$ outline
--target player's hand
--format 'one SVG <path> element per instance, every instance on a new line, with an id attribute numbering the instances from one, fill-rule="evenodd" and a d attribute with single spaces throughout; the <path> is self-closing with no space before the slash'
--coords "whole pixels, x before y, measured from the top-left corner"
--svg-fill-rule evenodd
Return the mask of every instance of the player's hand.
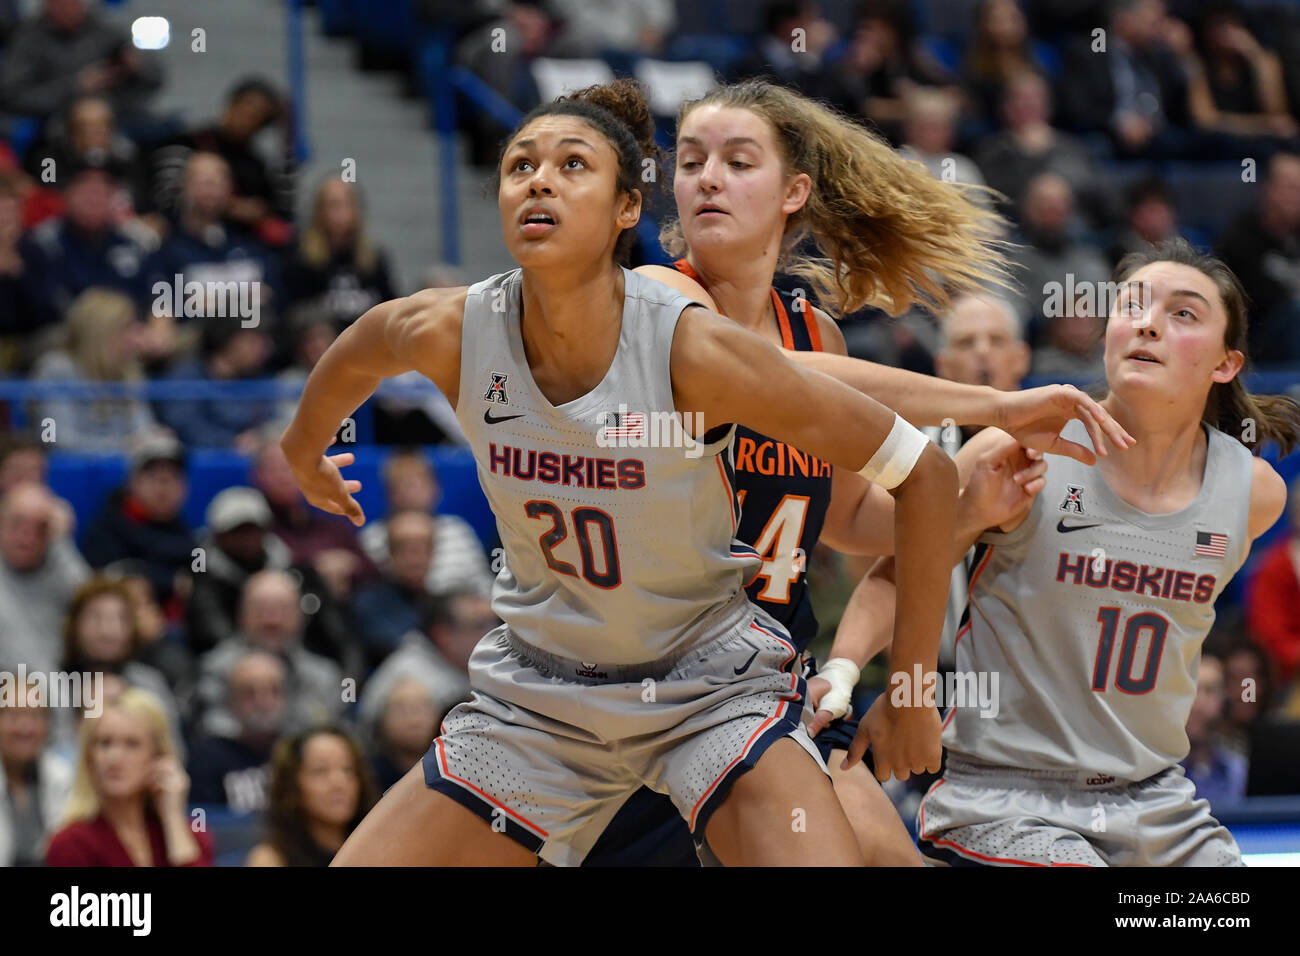
<path id="1" fill-rule="evenodd" d="M 308 502 L 323 511 L 348 517 L 357 526 L 361 526 L 365 520 L 363 511 L 352 495 L 363 488 L 359 480 L 345 480 L 339 468 L 355 463 L 355 454 L 347 453 L 319 457 L 307 466 L 299 465 L 290 458 L 290 465 L 300 489 Z"/>
<path id="2" fill-rule="evenodd" d="M 1098 402 L 1071 385 L 1051 385 L 1021 391 L 1000 393 L 1000 421 L 993 423 L 1014 437 L 1024 446 L 1046 453 L 1069 456 L 1087 465 L 1096 464 L 1096 455 L 1084 445 L 1062 438 L 1060 432 L 1071 419 L 1079 419 L 1086 427 L 1098 453 L 1108 455 L 1107 442 L 1119 449 L 1131 447 L 1137 441 L 1123 429 Z"/>
<path id="3" fill-rule="evenodd" d="M 876 779 L 883 783 L 892 775 L 905 782 L 912 773 L 936 773 L 940 769 L 942 754 L 941 734 L 942 728 L 937 709 L 933 706 L 893 706 L 887 691 L 877 697 L 860 722 L 857 733 L 841 766 L 845 771 L 862 759 L 868 747 L 872 748 Z"/>
<path id="4" fill-rule="evenodd" d="M 814 676 L 807 681 L 808 704 L 816 712 L 808 729 L 810 736 L 814 737 L 828 726 L 835 719 L 831 711 L 817 708 L 821 699 L 830 688 L 830 683 L 826 679 Z M 846 718 L 851 717 L 852 710 L 845 714 Z"/>
<path id="5" fill-rule="evenodd" d="M 1035 497 L 1045 485 L 1046 462 L 1041 452 L 1026 448 L 1009 435 L 1002 435 L 995 444 L 980 455 L 962 493 L 961 508 L 972 510 L 978 527 L 989 528 L 998 527 L 1022 517 L 1027 513 Z"/>

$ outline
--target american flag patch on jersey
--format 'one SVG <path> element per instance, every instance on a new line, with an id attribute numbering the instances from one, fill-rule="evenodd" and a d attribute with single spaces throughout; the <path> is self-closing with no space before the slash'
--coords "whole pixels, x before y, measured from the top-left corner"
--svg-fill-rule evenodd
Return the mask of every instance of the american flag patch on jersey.
<path id="1" fill-rule="evenodd" d="M 1195 555 L 1225 557 L 1228 538 L 1226 534 L 1196 531 Z"/>
<path id="2" fill-rule="evenodd" d="M 635 439 L 643 439 L 645 432 L 645 415 L 641 413 L 615 412 L 607 412 L 604 419 L 604 423 L 600 433 L 600 439 L 604 441 L 613 441 Z"/>

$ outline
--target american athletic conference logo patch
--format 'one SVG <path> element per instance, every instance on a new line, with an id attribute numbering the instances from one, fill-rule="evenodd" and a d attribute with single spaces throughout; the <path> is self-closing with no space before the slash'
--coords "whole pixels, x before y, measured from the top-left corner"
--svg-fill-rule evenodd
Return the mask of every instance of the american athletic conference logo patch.
<path id="1" fill-rule="evenodd" d="M 1082 499 L 1085 489 L 1083 486 L 1067 485 L 1067 493 L 1065 498 L 1060 505 L 1060 510 L 1068 513 L 1077 514 L 1084 514 L 1084 509 Z"/>

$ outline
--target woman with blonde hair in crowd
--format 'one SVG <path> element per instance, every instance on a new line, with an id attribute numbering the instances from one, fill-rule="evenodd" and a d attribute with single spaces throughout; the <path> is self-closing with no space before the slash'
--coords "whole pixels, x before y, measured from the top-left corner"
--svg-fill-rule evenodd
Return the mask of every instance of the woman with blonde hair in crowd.
<path id="1" fill-rule="evenodd" d="M 125 294 L 105 288 L 90 288 L 77 297 L 68 308 L 61 348 L 43 354 L 33 367 L 32 380 L 40 382 L 79 384 L 143 382 L 144 378 L 140 357 L 145 331 L 134 302 Z M 128 440 L 157 425 L 148 404 L 138 399 L 121 397 L 92 399 L 58 398 L 40 402 L 35 420 L 52 419 L 57 430 L 55 438 L 60 448 L 81 451 L 119 451 Z"/>
<path id="2" fill-rule="evenodd" d="M 316 190 L 310 222 L 303 231 L 286 274 L 289 303 L 312 302 L 314 313 L 330 320 L 340 327 L 350 323 L 374 305 L 395 297 L 388 257 L 369 237 L 365 228 L 362 198 L 356 185 L 332 176 L 324 180 Z"/>
<path id="3" fill-rule="evenodd" d="M 77 771 L 61 828 L 51 839 L 46 858 L 47 865 L 93 867 L 163 866 L 212 866 L 214 845 L 208 833 L 191 829 L 187 806 L 190 779 L 179 762 L 166 715 L 154 696 L 139 689 L 128 689 L 102 703 L 102 714 L 82 720 Z"/>

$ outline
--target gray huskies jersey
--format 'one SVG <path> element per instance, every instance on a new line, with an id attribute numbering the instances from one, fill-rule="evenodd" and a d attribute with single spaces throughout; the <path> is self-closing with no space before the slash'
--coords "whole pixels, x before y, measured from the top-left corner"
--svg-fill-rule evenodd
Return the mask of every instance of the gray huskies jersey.
<path id="1" fill-rule="evenodd" d="M 996 681 L 995 707 L 955 706 L 945 726 L 944 744 L 957 755 L 992 764 L 1044 771 L 1075 770 L 1127 780 L 1142 780 L 1184 759 L 1189 749 L 1185 726 L 1196 692 L 1201 645 L 1215 619 L 1214 602 L 1247 555 L 1252 455 L 1241 443 L 1207 426 L 1208 448 L 1202 487 L 1192 504 L 1174 513 L 1152 515 L 1130 506 L 1109 489 L 1099 469 L 1062 456 L 1047 456 L 1046 484 L 1023 522 L 1010 533 L 984 533 L 977 546 L 967 624 L 959 634 L 955 658 L 959 681 Z M 1091 447 L 1085 427 L 1072 420 L 1063 435 Z"/>
<path id="2" fill-rule="evenodd" d="M 757 553 L 733 539 L 739 514 L 730 449 L 731 429 L 707 446 L 686 436 L 671 393 L 670 354 L 677 321 L 691 300 L 667 286 L 625 269 L 625 303 L 616 354 L 603 380 L 587 394 L 556 407 L 546 399 L 532 377 L 521 337 L 522 274 L 516 269 L 470 286 L 464 312 L 458 417 L 475 455 L 479 480 L 495 516 L 506 558 L 493 586 L 492 608 L 520 640 L 550 653 L 596 666 L 644 663 L 668 657 L 749 608 L 735 597 L 759 566 Z"/>

